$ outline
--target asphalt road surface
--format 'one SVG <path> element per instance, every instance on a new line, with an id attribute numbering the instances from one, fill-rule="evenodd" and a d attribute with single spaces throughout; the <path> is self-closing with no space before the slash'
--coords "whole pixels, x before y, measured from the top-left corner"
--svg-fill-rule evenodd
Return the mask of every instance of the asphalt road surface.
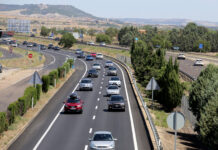
<path id="1" fill-rule="evenodd" d="M 148 133 L 140 112 L 133 92 L 127 74 L 124 69 L 116 65 L 118 71 L 118 75 L 122 81 L 121 94 L 126 100 L 126 112 L 107 112 L 107 101 L 108 97 L 105 96 L 108 83 L 110 77 L 106 75 L 107 71 L 104 67 L 105 60 L 98 60 L 91 62 L 87 62 L 77 59 L 76 64 L 75 62 L 76 71 L 64 85 L 55 95 L 19 138 L 9 147 L 9 150 L 22 150 L 26 149 L 51 150 L 49 149 L 58 150 L 85 150 L 89 149 L 89 143 L 88 139 L 92 136 L 94 131 L 102 130 L 111 131 L 114 137 L 118 139 L 116 142 L 116 150 L 148 150 L 153 149 L 150 140 Z M 78 83 L 82 77 L 86 76 L 87 70 L 91 68 L 91 65 L 95 62 L 99 62 L 102 66 L 102 70 L 101 70 L 98 78 L 93 79 L 94 85 L 94 91 L 78 91 Z M 64 114 L 62 109 L 63 107 L 63 102 L 72 91 L 75 91 L 85 103 L 83 114 Z M 72 55 L 72 52 L 64 51 L 56 51 L 61 54 Z"/>

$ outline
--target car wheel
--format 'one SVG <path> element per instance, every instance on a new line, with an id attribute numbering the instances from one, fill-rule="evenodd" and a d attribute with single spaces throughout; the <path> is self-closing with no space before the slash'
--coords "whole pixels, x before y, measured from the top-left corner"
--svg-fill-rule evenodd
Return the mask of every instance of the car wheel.
<path id="1" fill-rule="evenodd" d="M 125 108 L 121 111 L 125 112 Z"/>
<path id="2" fill-rule="evenodd" d="M 81 110 L 80 113 L 81 115 L 83 112 L 83 110 Z"/>
<path id="3" fill-rule="evenodd" d="M 109 106 L 108 109 L 109 113 L 111 110 L 111 108 Z"/>
<path id="4" fill-rule="evenodd" d="M 92 87 L 90 90 L 91 91 L 93 91 Z"/>

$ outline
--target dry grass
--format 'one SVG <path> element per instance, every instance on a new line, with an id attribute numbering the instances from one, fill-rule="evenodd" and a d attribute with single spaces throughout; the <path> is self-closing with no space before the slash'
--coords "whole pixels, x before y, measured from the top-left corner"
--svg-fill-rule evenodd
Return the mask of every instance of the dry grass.
<path id="1" fill-rule="evenodd" d="M 56 87 L 49 90 L 48 93 L 42 93 L 40 100 L 37 103 L 33 109 L 29 109 L 24 116 L 20 117 L 17 117 L 15 123 L 10 126 L 8 131 L 3 132 L 2 136 L 0 136 L 0 150 L 6 150 L 11 142 L 25 129 L 30 122 L 40 111 L 49 101 L 54 95 L 63 85 L 70 77 L 74 72 L 76 70 L 71 70 L 67 77 L 63 79 L 60 79 L 60 82 L 58 82 Z"/>
<path id="2" fill-rule="evenodd" d="M 1 51 L 0 53 L 0 57 L 4 56 L 3 55 Z"/>
<path id="3" fill-rule="evenodd" d="M 4 67 L 21 68 L 27 69 L 28 68 L 36 67 L 41 65 L 45 62 L 45 58 L 44 55 L 41 54 L 34 51 L 29 51 L 19 48 L 13 48 L 13 52 L 16 53 L 20 54 L 24 57 L 19 58 L 15 58 L 11 59 L 0 60 L 0 62 Z M 28 53 L 31 53 L 33 56 L 33 58 L 28 58 Z M 6 46 L 0 46 L 3 48 L 7 50 L 8 50 L 8 47 Z M 38 58 L 41 57 L 41 60 Z"/>

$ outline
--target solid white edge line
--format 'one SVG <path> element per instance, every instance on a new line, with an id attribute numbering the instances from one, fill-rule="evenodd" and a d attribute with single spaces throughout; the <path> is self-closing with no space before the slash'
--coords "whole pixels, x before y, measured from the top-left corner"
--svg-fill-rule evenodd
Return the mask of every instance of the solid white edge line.
<path id="1" fill-rule="evenodd" d="M 92 128 L 90 128 L 89 133 L 90 135 L 92 132 Z"/>
<path id="2" fill-rule="evenodd" d="M 85 146 L 84 150 L 88 150 L 88 145 L 85 145 Z"/>
<path id="3" fill-rule="evenodd" d="M 44 133 L 38 141 L 36 145 L 34 146 L 33 150 L 37 150 L 37 149 L 47 134 L 50 130 L 53 125 L 59 116 L 61 112 L 64 107 L 64 105 L 63 105 L 60 110 L 59 110 L 57 114 L 48 127 Z M 87 67 L 86 63 L 82 60 L 79 61 L 81 61 L 85 64 L 86 68 L 84 73 L 80 80 L 84 77 L 87 71 Z M 74 92 L 76 90 L 79 85 L 79 84 L 78 82 L 76 86 L 73 91 Z"/>
<path id="4" fill-rule="evenodd" d="M 128 104 L 129 114 L 131 126 L 132 135 L 133 135 L 134 150 L 138 150 L 138 146 L 136 137 L 135 128 L 133 121 L 132 112 L 130 104 L 129 97 L 128 93 L 130 93 L 126 90 L 128 90 L 126 86 L 126 83 L 124 74 L 122 68 L 116 63 L 115 63 L 119 68 L 121 70 L 123 78 L 125 90 L 126 95 Z"/>

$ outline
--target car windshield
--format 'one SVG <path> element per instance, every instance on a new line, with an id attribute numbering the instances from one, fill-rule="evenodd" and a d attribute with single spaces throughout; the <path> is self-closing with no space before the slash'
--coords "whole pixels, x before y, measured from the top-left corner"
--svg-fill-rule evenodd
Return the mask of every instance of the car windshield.
<path id="1" fill-rule="evenodd" d="M 118 87 L 116 86 L 109 86 L 108 89 L 118 89 Z"/>
<path id="2" fill-rule="evenodd" d="M 97 54 L 98 56 L 102 56 L 102 54 Z"/>
<path id="3" fill-rule="evenodd" d="M 112 96 L 111 99 L 111 101 L 124 101 L 123 97 L 121 96 Z"/>
<path id="4" fill-rule="evenodd" d="M 100 64 L 93 64 L 93 66 L 100 66 Z"/>
<path id="5" fill-rule="evenodd" d="M 93 57 L 89 55 L 88 55 L 87 57 Z"/>
<path id="6" fill-rule="evenodd" d="M 96 134 L 93 139 L 93 141 L 112 141 L 113 139 L 111 135 L 109 134 Z"/>
<path id="7" fill-rule="evenodd" d="M 111 61 L 107 61 L 106 63 L 113 63 Z"/>
<path id="8" fill-rule="evenodd" d="M 112 77 L 111 80 L 119 81 L 119 78 L 117 77 Z"/>
<path id="9" fill-rule="evenodd" d="M 98 72 L 94 69 L 88 71 L 91 73 L 95 73 Z"/>
<path id="10" fill-rule="evenodd" d="M 68 98 L 67 103 L 80 103 L 80 100 L 76 98 L 77 99 Z"/>
<path id="11" fill-rule="evenodd" d="M 110 68 L 108 69 L 110 70 L 115 70 L 117 69 L 112 67 Z"/>
<path id="12" fill-rule="evenodd" d="M 91 80 L 82 80 L 81 83 L 91 83 Z"/>

